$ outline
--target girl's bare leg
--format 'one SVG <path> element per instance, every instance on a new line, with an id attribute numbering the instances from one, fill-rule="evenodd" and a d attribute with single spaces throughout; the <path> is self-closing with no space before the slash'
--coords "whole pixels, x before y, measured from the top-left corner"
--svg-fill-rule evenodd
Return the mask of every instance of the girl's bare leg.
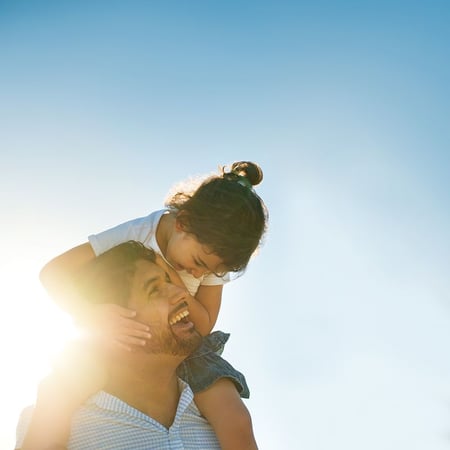
<path id="1" fill-rule="evenodd" d="M 204 417 L 209 421 L 215 432 L 221 446 L 222 450 L 257 450 L 257 445 L 254 436 L 250 413 L 241 399 L 237 390 L 234 384 L 230 379 L 223 378 L 215 382 L 212 386 L 205 390 L 195 394 L 194 398 L 198 408 Z"/>

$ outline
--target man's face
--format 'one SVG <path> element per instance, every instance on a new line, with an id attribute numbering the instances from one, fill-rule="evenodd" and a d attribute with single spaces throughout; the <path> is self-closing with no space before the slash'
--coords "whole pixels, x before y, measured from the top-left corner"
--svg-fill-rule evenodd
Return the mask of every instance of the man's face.
<path id="1" fill-rule="evenodd" d="M 168 273 L 159 265 L 145 260 L 138 260 L 136 264 L 136 269 L 130 287 L 130 297 L 128 303 L 128 307 L 137 311 L 136 319 L 149 325 L 151 336 L 143 350 L 149 353 L 161 353 L 179 356 L 187 356 L 200 345 L 201 337 L 194 327 L 194 325 L 188 318 L 189 313 L 186 301 L 187 294 L 185 290 L 171 283 Z"/>

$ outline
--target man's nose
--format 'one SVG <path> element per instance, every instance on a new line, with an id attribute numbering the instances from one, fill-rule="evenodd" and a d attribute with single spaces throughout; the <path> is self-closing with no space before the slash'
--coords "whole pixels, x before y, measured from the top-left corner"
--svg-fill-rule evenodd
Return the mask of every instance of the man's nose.
<path id="1" fill-rule="evenodd" d="M 188 293 L 186 289 L 174 284 L 170 284 L 169 291 L 169 299 L 172 304 L 175 304 L 185 300 L 188 294 Z"/>

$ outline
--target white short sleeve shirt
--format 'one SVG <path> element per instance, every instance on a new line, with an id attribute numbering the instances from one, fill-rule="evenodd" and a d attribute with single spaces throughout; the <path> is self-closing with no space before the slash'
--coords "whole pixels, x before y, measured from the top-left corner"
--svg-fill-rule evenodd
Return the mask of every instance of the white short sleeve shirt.
<path id="1" fill-rule="evenodd" d="M 164 258 L 156 239 L 156 231 L 160 220 L 163 215 L 169 213 L 168 209 L 163 209 L 153 212 L 147 216 L 131 220 L 97 234 L 90 235 L 88 239 L 96 255 L 100 254 L 121 243 L 131 240 L 137 241 L 154 250 Z M 189 292 L 194 297 L 200 285 L 210 286 L 215 285 L 222 285 L 230 281 L 230 277 L 228 273 L 223 277 L 218 277 L 213 274 L 207 274 L 199 278 L 196 278 L 185 270 L 177 271 Z"/>

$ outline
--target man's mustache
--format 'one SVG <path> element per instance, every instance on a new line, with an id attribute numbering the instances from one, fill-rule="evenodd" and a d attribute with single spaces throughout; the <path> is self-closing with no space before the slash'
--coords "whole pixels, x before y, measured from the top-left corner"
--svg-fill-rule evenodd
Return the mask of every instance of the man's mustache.
<path id="1" fill-rule="evenodd" d="M 188 304 L 186 301 L 184 301 L 178 305 L 177 306 L 171 313 L 171 315 L 173 315 L 177 313 L 180 310 L 187 308 Z"/>

